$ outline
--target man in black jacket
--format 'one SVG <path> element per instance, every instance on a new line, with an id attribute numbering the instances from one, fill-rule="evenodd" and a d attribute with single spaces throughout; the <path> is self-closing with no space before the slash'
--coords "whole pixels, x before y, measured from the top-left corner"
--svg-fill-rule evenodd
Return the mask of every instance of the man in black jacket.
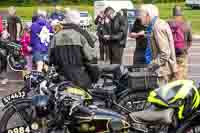
<path id="1" fill-rule="evenodd" d="M 136 40 L 136 47 L 134 53 L 133 64 L 146 64 L 145 59 L 145 52 L 147 43 L 147 39 L 144 35 L 144 30 L 145 32 L 146 27 L 141 24 L 141 20 L 137 18 L 136 18 L 133 28 L 131 30 L 131 34 L 130 32 L 129 37 L 137 39 Z"/>
<path id="2" fill-rule="evenodd" d="M 128 27 L 128 23 L 127 12 L 124 10 L 120 10 L 119 12 L 115 12 L 113 8 L 109 7 L 105 9 L 105 15 L 109 18 L 111 19 L 111 34 L 105 35 L 104 34 L 104 39 L 109 41 L 109 51 L 111 64 L 122 64 L 122 61 L 123 51 L 126 45 L 127 39 Z"/>
<path id="3" fill-rule="evenodd" d="M 96 52 L 92 45 L 95 45 L 90 43 L 94 40 L 92 40 L 87 37 L 86 31 L 84 31 L 79 27 L 80 21 L 80 15 L 78 11 L 69 11 L 66 15 L 66 24 L 63 25 L 63 30 L 59 31 L 52 39 L 49 53 L 50 57 L 50 64 L 52 64 L 56 65 L 59 69 L 58 71 L 62 74 L 63 74 L 66 79 L 67 80 L 71 81 L 76 85 L 84 89 L 86 89 L 91 86 L 91 81 L 86 69 L 85 65 L 89 62 L 96 58 Z"/>

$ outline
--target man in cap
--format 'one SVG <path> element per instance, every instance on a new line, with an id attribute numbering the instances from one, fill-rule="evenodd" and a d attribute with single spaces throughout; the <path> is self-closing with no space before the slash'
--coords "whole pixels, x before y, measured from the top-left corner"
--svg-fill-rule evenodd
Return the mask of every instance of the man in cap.
<path id="1" fill-rule="evenodd" d="M 67 11 L 65 17 L 66 17 L 63 26 L 63 30 L 59 31 L 52 39 L 50 48 L 49 52 L 50 58 L 50 63 L 53 64 L 58 65 L 56 66 L 60 69 L 57 70 L 62 74 L 63 74 L 66 79 L 67 80 L 71 81 L 76 85 L 82 88 L 87 89 L 90 85 L 91 82 L 88 74 L 85 69 L 85 65 L 96 57 L 95 49 L 91 46 L 83 34 L 82 30 L 79 25 L 80 25 L 80 16 L 79 12 L 75 10 L 70 10 L 72 11 Z"/>

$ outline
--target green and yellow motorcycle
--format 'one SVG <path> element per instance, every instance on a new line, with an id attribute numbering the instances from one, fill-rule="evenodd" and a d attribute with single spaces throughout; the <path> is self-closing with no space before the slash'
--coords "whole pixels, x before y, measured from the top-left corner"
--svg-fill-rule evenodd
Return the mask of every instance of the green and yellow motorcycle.
<path id="1" fill-rule="evenodd" d="M 146 110 L 138 112 L 133 112 L 129 114 L 131 126 L 133 130 L 133 132 L 138 133 L 194 133 L 200 133 L 200 99 L 199 86 L 198 89 L 195 85 L 195 82 L 194 82 L 190 80 L 179 80 L 170 83 L 164 86 L 154 90 L 150 92 L 149 96 L 148 97 L 148 101 L 150 105 Z"/>

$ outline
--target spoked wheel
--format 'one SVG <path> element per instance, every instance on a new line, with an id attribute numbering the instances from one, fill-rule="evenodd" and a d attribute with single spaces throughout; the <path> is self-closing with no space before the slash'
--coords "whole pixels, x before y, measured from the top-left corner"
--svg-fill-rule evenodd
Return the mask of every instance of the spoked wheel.
<path id="1" fill-rule="evenodd" d="M 35 115 L 34 111 L 32 107 L 31 101 L 25 101 L 27 102 L 22 102 L 18 104 L 12 106 L 5 111 L 3 116 L 0 122 L 0 132 L 3 133 L 48 133 L 46 127 L 44 127 L 44 121 L 39 121 L 35 119 Z"/>
<path id="2" fill-rule="evenodd" d="M 121 113 L 127 112 L 127 113 L 140 111 L 144 110 L 147 105 L 147 92 L 133 92 L 135 93 L 131 93 L 119 99 L 119 105 L 123 107 L 122 109 L 121 107 Z"/>

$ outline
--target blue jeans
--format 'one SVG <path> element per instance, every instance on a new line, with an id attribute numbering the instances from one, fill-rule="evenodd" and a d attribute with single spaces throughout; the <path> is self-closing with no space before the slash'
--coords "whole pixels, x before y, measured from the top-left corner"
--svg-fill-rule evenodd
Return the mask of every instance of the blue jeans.
<path id="1" fill-rule="evenodd" d="M 37 63 L 37 62 L 42 61 L 44 61 L 48 59 L 48 53 L 39 52 L 35 52 L 34 54 L 33 52 L 33 61 Z"/>

